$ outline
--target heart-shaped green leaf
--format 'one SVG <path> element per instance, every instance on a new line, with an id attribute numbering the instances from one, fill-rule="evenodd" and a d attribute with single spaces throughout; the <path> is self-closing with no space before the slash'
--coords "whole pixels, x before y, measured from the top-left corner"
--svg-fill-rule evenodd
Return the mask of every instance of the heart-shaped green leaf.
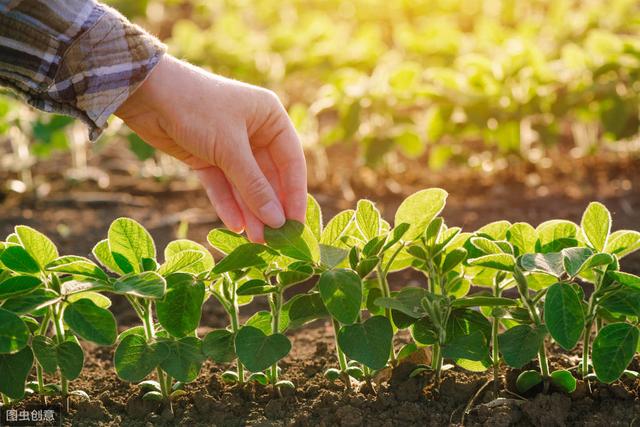
<path id="1" fill-rule="evenodd" d="M 320 277 L 318 286 L 322 300 L 330 314 L 336 319 L 343 324 L 353 324 L 357 319 L 359 314 L 363 296 L 361 279 L 354 271 L 345 269 L 337 269 L 324 272 Z"/>
<path id="2" fill-rule="evenodd" d="M 202 348 L 203 353 L 217 363 L 230 363 L 236 358 L 235 345 L 235 334 L 232 332 L 225 329 L 220 329 L 209 332 L 203 339 Z"/>
<path id="3" fill-rule="evenodd" d="M 0 354 L 5 353 L 15 353 L 23 349 L 27 344 L 29 339 L 30 333 L 29 329 L 22 319 L 15 314 L 0 307 Z"/>
<path id="4" fill-rule="evenodd" d="M 516 325 L 498 336 L 499 348 L 506 363 L 510 366 L 516 368 L 520 368 L 535 358 L 545 337 L 545 331 L 526 325 Z"/>
<path id="5" fill-rule="evenodd" d="M 14 245 L 6 248 L 0 255 L 0 261 L 9 269 L 17 273 L 36 274 L 40 272 L 40 267 L 37 261 L 21 246 Z"/>
<path id="6" fill-rule="evenodd" d="M 56 356 L 60 371 L 65 378 L 72 380 L 78 378 L 82 370 L 84 363 L 84 354 L 81 346 L 77 342 L 72 339 L 69 339 L 56 346 Z"/>
<path id="7" fill-rule="evenodd" d="M 54 243 L 47 237 L 43 234 L 32 228 L 24 225 L 15 226 L 15 232 L 19 239 L 21 244 L 26 250 L 37 262 L 42 270 L 49 263 L 59 257 L 58 251 Z"/>
<path id="8" fill-rule="evenodd" d="M 164 299 L 158 301 L 156 307 L 158 320 L 167 332 L 176 337 L 182 337 L 187 335 L 194 331 L 199 325 L 202 311 L 202 305 L 204 301 L 205 290 L 202 282 L 195 279 L 192 275 L 184 273 L 174 273 L 166 278 L 167 284 L 167 291 Z"/>
<path id="9" fill-rule="evenodd" d="M 112 345 L 115 341 L 117 334 L 116 321 L 113 315 L 110 311 L 100 307 L 91 300 L 85 298 L 69 304 L 64 311 L 64 320 L 73 332 L 84 339 L 100 345 Z"/>
<path id="10" fill-rule="evenodd" d="M 448 194 L 446 191 L 438 188 L 433 188 L 416 192 L 405 199 L 401 204 L 395 214 L 395 225 L 406 223 L 410 225 L 409 229 L 404 236 L 405 240 L 410 241 L 421 235 L 429 224 L 444 208 Z"/>
<path id="11" fill-rule="evenodd" d="M 596 251 L 604 251 L 611 228 L 611 215 L 607 208 L 603 204 L 596 202 L 590 202 L 582 217 L 581 224 L 582 231 L 587 240 Z"/>
<path id="12" fill-rule="evenodd" d="M 25 395 L 26 381 L 28 376 L 32 368 L 34 358 L 31 348 L 27 346 L 17 353 L 13 354 L 0 354 L 0 372 L 3 372 L 0 376 L 0 392 L 12 399 L 20 399 Z"/>
<path id="13" fill-rule="evenodd" d="M 288 256 L 295 259 L 316 263 L 320 260 L 320 254 L 319 243 L 311 230 L 303 224 L 293 220 L 288 220 L 282 227 L 275 229 L 266 226 L 264 232 L 265 239 L 269 246 L 275 249 L 284 255 Z"/>
<path id="14" fill-rule="evenodd" d="M 34 276 L 22 275 L 24 276 L 13 276 L 8 278 L 0 283 L 0 300 L 2 300 L 20 295 L 29 293 L 41 286 L 42 283 L 40 279 Z"/>
<path id="15" fill-rule="evenodd" d="M 143 298 L 160 299 L 165 295 L 166 289 L 166 280 L 159 274 L 152 271 L 146 271 L 141 273 L 131 273 L 123 276 L 114 282 L 113 286 L 114 292 Z"/>
<path id="16" fill-rule="evenodd" d="M 618 379 L 627 367 L 633 358 L 637 349 L 640 332 L 637 327 L 626 323 L 613 323 L 605 326 L 601 329 L 593 343 L 592 350 L 592 361 L 597 378 L 604 383 L 610 383 Z"/>
<path id="17" fill-rule="evenodd" d="M 296 295 L 283 306 L 282 317 L 287 316 L 289 320 L 289 328 L 297 328 L 311 321 L 330 316 L 319 294 L 314 292 L 307 294 L 300 294 Z"/>
<path id="18" fill-rule="evenodd" d="M 544 304 L 544 317 L 546 326 L 549 332 L 556 342 L 562 347 L 567 350 L 573 349 L 579 340 L 585 325 L 584 315 L 580 299 L 573 287 L 566 283 L 557 283 L 548 288 Z"/>
<path id="19" fill-rule="evenodd" d="M 156 259 L 156 253 L 155 245 L 151 236 L 146 229 L 137 222 L 129 218 L 118 218 L 111 225 L 108 232 L 108 238 L 109 248 L 117 264 L 122 268 L 121 263 L 117 261 L 119 257 L 127 261 L 132 267 L 134 272 L 139 273 L 144 270 L 142 264 L 144 259 Z"/>
<path id="20" fill-rule="evenodd" d="M 539 384 L 543 381 L 542 375 L 537 371 L 532 370 L 528 370 L 522 372 L 518 377 L 516 381 L 516 388 L 520 393 L 524 393 L 528 391 Z"/>
<path id="21" fill-rule="evenodd" d="M 380 212 L 371 201 L 364 199 L 358 201 L 356 212 L 356 224 L 365 240 L 368 241 L 378 236 L 381 232 L 380 228 L 381 222 Z"/>
<path id="22" fill-rule="evenodd" d="M 164 342 L 156 342 L 149 344 L 143 336 L 132 333 L 123 338 L 116 349 L 114 356 L 114 363 L 117 375 L 123 380 L 136 383 L 141 381 L 146 377 L 161 363 L 169 356 L 170 351 L 168 345 Z"/>
<path id="23" fill-rule="evenodd" d="M 170 351 L 168 356 L 160 365 L 162 369 L 179 381 L 186 383 L 194 381 L 199 374 L 203 363 L 206 358 L 202 351 L 202 341 L 195 337 L 189 336 L 173 341 L 166 341 Z"/>
<path id="24" fill-rule="evenodd" d="M 343 326 L 338 333 L 338 344 L 348 357 L 361 363 L 374 370 L 383 368 L 386 364 L 390 355 L 393 335 L 393 329 L 389 319 L 383 316 L 374 316 L 361 323 Z"/>
<path id="25" fill-rule="evenodd" d="M 238 331 L 235 338 L 235 346 L 238 358 L 243 365 L 253 372 L 261 372 L 274 364 L 287 355 L 291 349 L 291 343 L 285 335 L 279 334 L 265 335 L 265 333 L 259 329 L 251 326 L 245 326 Z"/>

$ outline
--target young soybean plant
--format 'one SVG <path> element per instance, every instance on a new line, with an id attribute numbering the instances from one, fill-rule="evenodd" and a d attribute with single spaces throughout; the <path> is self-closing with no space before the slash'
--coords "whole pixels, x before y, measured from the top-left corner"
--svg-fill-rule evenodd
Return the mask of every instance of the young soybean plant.
<path id="1" fill-rule="evenodd" d="M 211 331 L 204 339 L 204 353 L 218 363 L 228 363 L 238 358 L 236 372 L 227 371 L 223 375 L 224 381 L 243 383 L 247 381 L 255 381 L 264 385 L 271 384 L 277 388 L 284 387 L 293 388 L 293 383 L 279 379 L 278 361 L 287 355 L 292 347 L 289 339 L 283 334 L 287 327 L 287 318 L 282 314 L 283 293 L 286 288 L 295 283 L 285 280 L 285 272 L 291 272 L 295 275 L 294 269 L 297 269 L 302 281 L 313 273 L 312 267 L 305 262 L 298 262 L 293 258 L 279 255 L 277 251 L 265 245 L 250 242 L 243 237 L 229 231 L 216 229 L 209 233 L 208 240 L 213 247 L 227 255 L 213 269 L 208 278 L 210 284 L 208 290 L 222 305 L 230 317 L 231 328 Z M 255 296 L 266 296 L 269 302 L 270 312 L 260 311 L 253 316 L 242 326 L 239 321 L 239 306 L 250 303 Z M 294 254 L 299 258 L 313 259 L 308 252 Z M 252 372 L 250 378 L 245 378 L 245 367 Z"/>
<path id="2" fill-rule="evenodd" d="M 88 398 L 85 392 L 80 390 L 69 391 L 68 382 L 80 376 L 84 361 L 84 353 L 77 337 L 102 345 L 111 345 L 115 340 L 117 332 L 115 319 L 109 311 L 110 300 L 98 292 L 105 289 L 101 280 L 106 280 L 107 275 L 88 259 L 74 256 L 60 256 L 56 247 L 46 236 L 29 227 L 19 225 L 2 246 L 0 257 L 4 280 L 0 282 L 1 322 L 10 332 L 7 336 L 8 340 L 0 344 L 0 364 L 4 372 L 12 372 L 14 375 L 3 375 L 0 381 L 0 393 L 14 399 L 19 399 L 27 392 L 35 391 L 42 395 L 61 395 L 67 408 L 69 396 L 75 395 Z M 54 375 L 59 371 L 60 385 L 44 384 L 43 372 Z M 31 370 L 35 358 L 37 381 L 25 388 L 25 381 Z M 53 337 L 48 336 L 53 329 Z"/>
<path id="3" fill-rule="evenodd" d="M 155 245 L 150 235 L 140 224 L 129 218 L 119 218 L 112 223 L 108 232 L 108 238 L 98 243 L 93 250 L 94 256 L 118 278 L 110 281 L 109 291 L 125 296 L 140 319 L 142 326 L 134 327 L 120 334 L 114 357 L 116 372 L 121 379 L 139 384 L 147 391 L 143 399 L 168 400 L 181 394 L 183 385 L 196 379 L 205 357 L 202 351 L 202 342 L 197 335 L 205 294 L 205 288 L 200 276 L 205 274 L 214 266 L 213 258 L 203 246 L 187 240 L 178 240 L 170 243 L 165 250 L 165 262 L 160 266 L 157 261 Z M 144 381 L 155 369 L 157 381 Z"/>

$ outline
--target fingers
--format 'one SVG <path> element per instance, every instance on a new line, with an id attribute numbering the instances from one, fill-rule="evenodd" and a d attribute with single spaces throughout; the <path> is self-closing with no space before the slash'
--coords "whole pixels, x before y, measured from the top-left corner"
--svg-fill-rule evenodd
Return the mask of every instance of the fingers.
<path id="1" fill-rule="evenodd" d="M 243 214 L 234 197 L 231 186 L 220 169 L 212 166 L 203 169 L 195 170 L 206 192 L 208 197 L 220 218 L 229 229 L 238 233 L 242 232 L 245 223 Z"/>
<path id="2" fill-rule="evenodd" d="M 236 144 L 233 153 L 229 153 L 229 161 L 223 162 L 220 166 L 232 185 L 237 191 L 238 197 L 255 216 L 263 223 L 273 228 L 279 228 L 285 223 L 285 216 L 282 206 L 275 193 L 273 188 L 258 165 L 247 141 Z"/>
<path id="3" fill-rule="evenodd" d="M 282 194 L 285 197 L 283 203 L 285 211 L 287 217 L 304 223 L 307 203 L 307 178 L 306 163 L 302 146 L 294 129 L 287 116 L 287 121 L 285 130 L 276 134 L 276 135 L 269 145 L 269 151 L 279 174 Z"/>
<path id="4" fill-rule="evenodd" d="M 265 243 L 264 236 L 264 225 L 252 212 L 243 201 L 237 189 L 233 188 L 233 194 L 236 200 L 244 218 L 245 228 L 246 233 L 249 240 L 256 243 Z"/>

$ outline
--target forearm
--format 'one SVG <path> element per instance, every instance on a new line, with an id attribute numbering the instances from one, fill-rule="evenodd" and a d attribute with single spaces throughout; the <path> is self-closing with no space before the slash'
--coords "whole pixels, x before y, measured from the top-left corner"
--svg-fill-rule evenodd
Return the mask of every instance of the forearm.
<path id="1" fill-rule="evenodd" d="M 106 125 L 107 120 L 146 78 L 164 53 L 164 46 L 154 38 L 132 24 L 114 10 L 91 0 L 35 0 L 19 2 L 0 0 L 0 84 L 14 89 L 32 105 L 44 111 L 66 114 L 79 118 L 89 125 L 91 138 L 95 139 Z"/>

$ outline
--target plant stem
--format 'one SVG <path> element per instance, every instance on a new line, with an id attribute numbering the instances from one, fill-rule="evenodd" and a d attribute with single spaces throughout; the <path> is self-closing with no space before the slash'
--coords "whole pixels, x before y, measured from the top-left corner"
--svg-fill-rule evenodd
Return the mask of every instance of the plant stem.
<path id="1" fill-rule="evenodd" d="M 58 344 L 62 344 L 65 340 L 64 324 L 62 318 L 62 310 L 61 303 L 58 303 L 52 306 L 51 313 L 56 333 L 56 339 Z M 68 381 L 64 375 L 60 372 L 60 380 L 61 392 L 63 399 L 64 403 L 65 411 L 68 411 L 69 407 L 68 394 Z"/>
<path id="2" fill-rule="evenodd" d="M 547 359 L 546 355 L 546 351 L 544 339 L 540 346 L 538 353 L 538 357 L 540 366 L 541 374 L 545 379 L 549 377 L 549 368 Z M 542 323 L 539 315 L 536 309 L 528 295 L 521 295 L 521 299 L 529 311 L 530 315 L 534 321 L 536 327 L 542 327 Z"/>
<path id="3" fill-rule="evenodd" d="M 280 314 L 282 297 L 282 290 L 278 288 L 278 290 L 270 295 L 270 300 L 272 319 L 272 334 L 276 334 L 279 333 Z M 271 368 L 271 376 L 272 384 L 276 384 L 278 380 L 278 364 L 276 361 Z"/>
<path id="4" fill-rule="evenodd" d="M 239 322 L 239 316 L 237 302 L 234 296 L 234 301 L 233 301 L 231 309 L 228 313 L 230 318 L 233 333 L 237 333 L 240 327 Z M 237 363 L 237 371 L 239 385 L 244 383 L 244 367 L 238 358 Z"/>
<path id="5" fill-rule="evenodd" d="M 378 264 L 377 269 L 377 274 L 379 282 L 380 287 L 384 297 L 389 299 L 391 293 L 387 279 L 386 273 L 389 267 L 387 266 L 386 272 L 383 270 L 380 264 Z M 392 341 L 390 356 L 391 364 L 394 365 L 396 364 L 396 355 L 394 346 Z M 385 315 L 392 323 L 392 318 L 391 309 L 385 307 Z M 397 253 L 392 256 L 392 260 L 388 263 L 390 264 L 393 259 Z"/>
<path id="6" fill-rule="evenodd" d="M 47 400 L 47 396 L 43 395 L 44 388 L 43 371 L 42 366 L 38 363 L 36 363 L 36 369 L 38 385 L 38 393 L 41 394 L 42 401 L 46 404 Z M 46 335 L 47 329 L 48 329 L 51 317 L 51 313 L 50 310 L 47 310 L 44 316 L 40 327 L 37 332 L 37 335 L 40 336 Z"/>
<path id="7" fill-rule="evenodd" d="M 589 350 L 592 327 L 593 327 L 594 319 L 596 308 L 596 294 L 600 289 L 604 275 L 604 274 L 597 273 L 597 278 L 594 286 L 594 290 L 590 296 L 586 316 L 586 320 L 583 335 L 582 363 L 581 370 L 582 377 L 585 378 L 589 373 Z M 599 330 L 598 322 L 596 320 L 596 329 Z"/>
<path id="8" fill-rule="evenodd" d="M 492 316 L 492 352 L 493 374 L 494 379 L 493 383 L 494 397 L 496 397 L 498 392 L 499 386 L 499 378 L 500 360 L 498 338 L 500 322 L 499 318 L 496 316 Z M 501 292 L 500 285 L 496 279 L 494 286 L 493 292 L 495 297 L 501 297 Z"/>
<path id="9" fill-rule="evenodd" d="M 338 332 L 340 328 L 340 324 L 337 320 L 332 318 L 332 324 L 334 335 L 334 340 L 336 348 L 337 356 L 342 378 L 343 382 L 344 382 L 347 389 L 351 390 L 351 381 L 349 376 L 346 371 L 347 365 L 346 357 L 340 348 L 338 343 L 337 336 Z"/>
<path id="10" fill-rule="evenodd" d="M 441 378 L 442 362 L 441 346 L 439 342 L 433 345 L 432 368 L 435 372 L 436 386 L 437 389 L 439 387 Z"/>

